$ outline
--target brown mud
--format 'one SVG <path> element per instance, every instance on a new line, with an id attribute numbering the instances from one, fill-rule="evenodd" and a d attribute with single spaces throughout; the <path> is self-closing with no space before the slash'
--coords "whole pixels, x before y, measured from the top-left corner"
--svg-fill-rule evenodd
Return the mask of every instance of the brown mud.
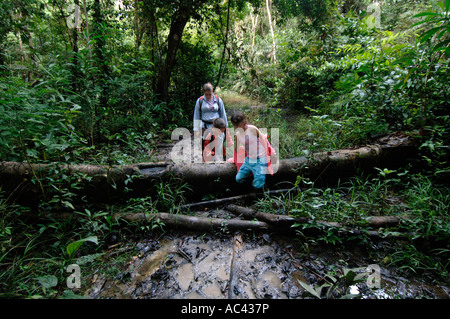
<path id="1" fill-rule="evenodd" d="M 416 298 L 448 299 L 450 295 L 449 287 L 424 278 L 405 278 L 399 272 L 385 264 L 386 249 L 391 243 L 380 241 L 373 244 L 370 248 L 355 246 L 350 247 L 309 245 L 297 239 L 278 235 L 243 233 L 229 233 L 225 230 L 215 233 L 169 232 L 156 239 L 144 239 L 135 244 L 133 253 L 121 267 L 120 273 L 113 276 L 101 271 L 93 272 L 86 281 L 84 295 L 89 298 L 124 299 L 227 299 L 295 299 L 314 298 L 305 289 L 302 282 L 317 290 L 320 286 L 333 283 L 330 278 L 342 278 L 349 269 L 359 273 L 371 265 L 379 266 L 379 287 L 370 287 L 367 275 L 362 274 L 362 281 L 345 287 L 337 286 L 329 298 L 340 298 L 351 293 L 357 298 L 370 299 L 403 299 Z"/>

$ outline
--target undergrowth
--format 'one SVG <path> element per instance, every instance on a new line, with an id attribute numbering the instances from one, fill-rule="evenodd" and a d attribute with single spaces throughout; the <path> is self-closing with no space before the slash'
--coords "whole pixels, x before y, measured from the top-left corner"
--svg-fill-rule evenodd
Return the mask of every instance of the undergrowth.
<path id="1" fill-rule="evenodd" d="M 378 230 L 381 236 L 391 243 L 391 249 L 388 260 L 391 266 L 404 270 L 410 274 L 415 273 L 431 275 L 444 282 L 448 281 L 450 251 L 448 242 L 450 235 L 449 217 L 450 193 L 446 185 L 437 185 L 431 178 L 418 174 L 408 174 L 408 170 L 395 170 L 379 169 L 377 175 L 356 177 L 334 188 L 317 188 L 311 183 L 298 192 L 291 192 L 278 196 L 267 196 L 256 203 L 258 209 L 275 214 L 287 214 L 298 217 L 307 217 L 310 222 L 294 224 L 294 227 L 299 238 L 309 244 L 318 245 L 340 245 L 353 244 L 369 246 L 372 242 L 367 233 L 366 218 L 370 216 L 396 216 L 401 218 L 401 222 L 396 226 L 385 227 Z M 359 230 L 359 232 L 349 236 L 341 236 L 337 227 L 323 225 L 323 221 L 344 225 L 349 228 Z M 318 237 L 306 236 L 306 231 L 314 228 L 320 230 Z M 397 234 L 407 234 L 407 239 L 395 240 Z M 394 234 L 394 240 L 388 237 Z"/>
<path id="2" fill-rule="evenodd" d="M 123 220 L 120 216 L 121 213 L 144 213 L 149 214 L 161 212 L 180 213 L 179 206 L 185 202 L 185 194 L 188 189 L 187 185 L 177 180 L 155 184 L 156 191 L 153 196 L 130 199 L 124 203 L 111 205 L 86 203 L 88 202 L 58 205 L 62 202 L 57 196 L 52 208 L 49 204 L 41 205 L 36 209 L 12 203 L 4 192 L 0 192 L 0 298 L 82 298 L 82 291 L 68 289 L 66 282 L 69 276 L 68 269 L 69 265 L 78 264 L 82 270 L 81 279 L 101 265 L 112 262 L 118 258 L 124 258 L 120 252 L 117 257 L 110 257 L 114 251 L 113 247 L 119 251 L 127 246 L 133 247 L 135 242 L 142 238 L 156 235 L 166 231 L 165 225 L 156 219 L 146 223 Z M 132 248 L 124 250 L 126 255 L 134 251 Z"/>

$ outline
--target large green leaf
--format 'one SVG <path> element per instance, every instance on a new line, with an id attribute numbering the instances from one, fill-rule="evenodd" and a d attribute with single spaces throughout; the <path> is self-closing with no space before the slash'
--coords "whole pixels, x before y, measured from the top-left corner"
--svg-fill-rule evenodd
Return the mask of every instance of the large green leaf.
<path id="1" fill-rule="evenodd" d="M 308 292 L 312 295 L 320 299 L 321 298 L 319 293 L 313 288 L 308 284 L 300 280 L 298 280 L 299 284 Z"/>
<path id="2" fill-rule="evenodd" d="M 432 37 L 440 30 L 441 30 L 441 27 L 436 27 L 427 31 L 420 36 L 420 42 L 423 43 L 430 39 Z"/>
<path id="3" fill-rule="evenodd" d="M 413 16 L 415 17 L 430 16 L 441 16 L 441 14 L 433 12 L 425 12 L 421 13 Z"/>
<path id="4" fill-rule="evenodd" d="M 37 281 L 46 289 L 48 289 L 57 286 L 58 282 L 58 280 L 56 276 L 52 275 L 46 275 L 48 276 L 44 276 L 36 278 Z"/>
<path id="5" fill-rule="evenodd" d="M 81 295 L 79 295 L 75 294 L 72 290 L 65 290 L 61 296 L 57 299 L 87 299 L 89 298 Z"/>
<path id="6" fill-rule="evenodd" d="M 68 245 L 66 249 L 69 257 L 70 259 L 74 253 L 78 250 L 83 243 L 88 241 L 93 243 L 98 244 L 98 240 L 97 236 L 91 236 L 73 242 Z"/>

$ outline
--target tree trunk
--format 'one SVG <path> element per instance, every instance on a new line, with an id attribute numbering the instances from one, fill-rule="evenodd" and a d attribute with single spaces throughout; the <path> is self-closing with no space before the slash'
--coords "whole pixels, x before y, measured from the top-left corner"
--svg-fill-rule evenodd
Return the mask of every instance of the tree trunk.
<path id="1" fill-rule="evenodd" d="M 269 0 L 266 0 L 266 4 L 268 16 L 269 25 L 272 39 L 272 51 L 271 55 L 273 63 L 275 64 L 277 63 L 276 54 L 276 44 L 275 40 L 274 31 L 271 13 L 270 8 Z"/>
<path id="2" fill-rule="evenodd" d="M 228 39 L 229 29 L 230 15 L 230 11 L 231 1 L 233 0 L 228 0 L 227 19 L 226 30 L 224 44 L 221 60 L 219 68 L 219 71 L 215 87 L 218 87 L 220 83 L 220 79 L 222 74 L 222 69 L 223 63 L 225 56 Z"/>
<path id="3" fill-rule="evenodd" d="M 140 18 L 139 5 L 139 0 L 134 0 L 134 5 L 133 3 L 134 9 L 134 16 L 133 20 L 135 35 L 135 48 L 136 52 L 139 52 L 140 47 L 142 39 L 144 32 L 143 28 L 141 29 L 140 25 L 140 21 L 139 16 Z"/>
<path id="4" fill-rule="evenodd" d="M 250 59 L 252 67 L 253 67 L 254 63 L 254 51 L 256 35 L 256 31 L 258 22 L 258 15 L 253 15 L 252 11 L 251 10 L 250 15 L 252 25 L 251 30 L 251 46 Z"/>
<path id="5" fill-rule="evenodd" d="M 92 59 L 92 55 L 90 39 L 89 23 L 87 11 L 87 7 L 86 0 L 83 0 L 83 10 L 85 18 L 86 37 L 87 44 L 89 51 L 90 58 Z"/>
<path id="6" fill-rule="evenodd" d="M 79 14 L 80 14 L 78 10 L 79 10 L 79 0 L 75 0 L 75 23 L 73 27 L 72 36 L 73 41 L 72 42 L 72 55 L 71 59 L 72 69 L 72 81 L 73 91 L 77 93 L 79 88 L 78 83 L 80 76 L 78 61 L 78 56 L 77 56 L 79 51 L 78 44 L 78 19 L 80 18 Z"/>
<path id="7" fill-rule="evenodd" d="M 175 64 L 176 56 L 182 37 L 184 29 L 191 16 L 192 11 L 195 1 L 183 0 L 178 9 L 175 13 L 171 23 L 169 35 L 167 41 L 168 43 L 166 59 L 159 69 L 156 93 L 160 101 L 167 101 L 171 74 Z"/>
<path id="8" fill-rule="evenodd" d="M 228 293 L 229 299 L 237 299 L 239 296 L 239 277 L 241 269 L 241 264 L 240 260 L 244 251 L 244 244 L 242 236 L 240 233 L 236 233 L 234 237 L 233 242 L 234 242 L 230 267 L 230 278 L 228 286 Z"/>
<path id="9" fill-rule="evenodd" d="M 105 35 L 104 24 L 105 20 L 102 12 L 100 0 L 95 0 L 93 7 L 93 33 L 95 37 L 93 52 L 95 56 L 95 63 L 99 71 L 94 77 L 95 85 L 100 87 L 100 91 L 98 103 L 93 103 L 93 109 L 89 112 L 93 111 L 92 122 L 90 126 L 89 139 L 89 145 L 92 146 L 100 139 L 100 132 L 99 125 L 101 121 L 100 107 L 106 108 L 108 104 L 108 93 L 107 80 L 110 74 L 108 64 L 104 53 L 105 43 Z"/>
<path id="10" fill-rule="evenodd" d="M 166 163 L 143 163 L 123 166 L 34 164 L 11 162 L 0 162 L 0 187 L 5 191 L 14 192 L 14 197 L 30 199 L 43 193 L 36 182 L 36 177 L 42 181 L 47 177 L 51 176 L 55 177 L 54 169 L 58 170 L 59 174 L 65 174 L 70 177 L 78 174 L 80 193 L 94 198 L 95 200 L 109 202 L 129 196 L 148 196 L 156 193 L 155 185 L 162 182 L 172 183 L 177 180 L 189 186 L 192 192 L 186 192 L 186 196 L 201 198 L 203 194 L 215 192 L 225 194 L 240 194 L 252 191 L 251 185 L 235 183 L 236 165 L 229 163 L 188 163 L 184 164 Z M 400 167 L 408 162 L 410 158 L 416 156 L 417 148 L 413 140 L 405 136 L 397 136 L 393 135 L 379 140 L 379 144 L 353 149 L 347 149 L 313 154 L 310 158 L 304 157 L 280 160 L 277 171 L 273 176 L 267 175 L 266 184 L 269 188 L 290 188 L 296 182 L 298 177 L 315 182 L 315 186 L 331 185 L 364 171 L 371 171 L 375 167 L 389 168 L 394 169 Z M 125 189 L 132 190 L 125 193 Z"/>
<path id="11" fill-rule="evenodd" d="M 0 76 L 1 76 L 6 73 L 5 68 L 3 67 L 5 64 L 5 57 L 3 47 L 0 38 Z"/>

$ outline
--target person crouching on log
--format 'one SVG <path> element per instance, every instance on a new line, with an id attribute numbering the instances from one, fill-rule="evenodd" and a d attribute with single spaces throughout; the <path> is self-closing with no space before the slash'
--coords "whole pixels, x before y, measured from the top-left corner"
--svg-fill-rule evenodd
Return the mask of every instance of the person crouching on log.
<path id="1" fill-rule="evenodd" d="M 267 173 L 273 174 L 272 167 L 270 161 L 270 156 L 275 155 L 275 151 L 270 145 L 266 135 L 261 133 L 261 132 L 256 126 L 248 124 L 243 113 L 238 111 L 233 114 L 231 121 L 236 131 L 235 133 L 234 154 L 234 161 L 238 170 L 236 177 L 236 183 L 243 183 L 250 178 L 250 175 L 253 174 L 253 180 L 252 185 L 254 189 L 262 189 L 265 184 L 266 176 Z M 245 152 L 240 151 L 240 147 L 242 147 Z"/>
<path id="2" fill-rule="evenodd" d="M 217 162 L 224 161 L 224 157 L 226 156 L 226 151 L 224 143 L 226 128 L 227 130 L 227 125 L 224 119 L 220 118 L 213 119 L 213 127 L 211 131 L 206 135 L 204 145 L 203 158 L 204 162 Z"/>
<path id="3" fill-rule="evenodd" d="M 207 83 L 203 85 L 203 91 L 204 95 L 198 98 L 194 107 L 193 126 L 194 136 L 203 138 L 201 139 L 206 141 L 206 136 L 210 133 L 213 126 L 213 121 L 218 118 L 224 119 L 226 129 L 228 126 L 227 117 L 225 107 L 222 99 L 218 96 L 214 94 L 214 89 L 212 83 Z M 231 147 L 233 142 L 229 132 L 226 130 L 227 147 Z M 201 145 L 203 153 L 204 142 L 202 142 Z"/>

